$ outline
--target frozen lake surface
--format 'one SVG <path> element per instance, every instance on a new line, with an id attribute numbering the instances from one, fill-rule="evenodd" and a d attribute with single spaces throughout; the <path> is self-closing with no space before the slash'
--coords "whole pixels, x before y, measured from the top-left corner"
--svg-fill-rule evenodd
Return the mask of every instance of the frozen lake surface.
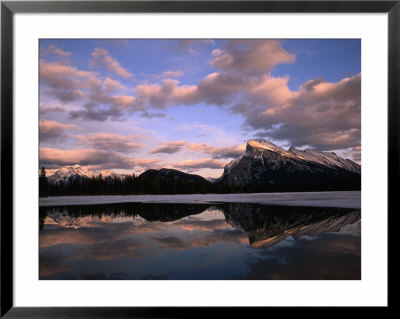
<path id="1" fill-rule="evenodd" d="M 355 208 L 361 209 L 361 191 L 334 191 L 332 192 L 304 192 L 282 193 L 261 193 L 239 194 L 202 194 L 180 195 L 129 195 L 85 196 L 67 196 L 39 198 L 39 206 L 57 206 L 105 204 L 122 203 L 133 203 L 137 202 L 146 203 L 171 203 L 192 204 L 223 203 L 248 203 L 272 205 L 304 206 L 327 207 Z"/>

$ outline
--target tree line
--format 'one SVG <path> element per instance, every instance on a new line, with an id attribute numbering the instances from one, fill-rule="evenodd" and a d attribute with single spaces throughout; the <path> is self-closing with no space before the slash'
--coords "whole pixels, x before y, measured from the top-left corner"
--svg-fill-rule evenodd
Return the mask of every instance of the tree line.
<path id="1" fill-rule="evenodd" d="M 324 176 L 314 180 L 311 178 L 301 178 L 288 180 L 284 178 L 280 178 L 280 183 L 265 183 L 241 185 L 233 185 L 226 182 L 220 182 L 213 183 L 199 176 L 185 178 L 185 177 L 176 178 L 176 176 L 164 177 L 154 174 L 128 175 L 122 178 L 118 177 L 112 178 L 100 175 L 95 177 L 78 177 L 69 181 L 68 183 L 49 183 L 47 179 L 45 170 L 43 167 L 39 179 L 39 197 L 53 196 L 76 195 L 131 195 L 150 194 L 154 195 L 163 194 L 169 195 L 180 194 L 206 194 L 215 193 L 219 194 L 236 193 L 284 192 L 309 191 L 321 191 L 356 190 L 360 189 L 361 183 L 360 177 L 348 176 L 339 176 L 337 179 Z"/>
<path id="2" fill-rule="evenodd" d="M 169 178 L 171 179 L 159 178 L 156 176 L 145 176 L 127 175 L 123 178 L 117 177 L 113 178 L 105 177 L 101 175 L 94 177 L 81 177 L 70 180 L 66 183 L 50 183 L 49 184 L 44 167 L 39 177 L 39 197 L 53 196 L 74 195 L 119 195 L 146 194 L 200 194 L 222 192 L 216 185 L 204 179 L 198 179 L 194 180 Z"/>

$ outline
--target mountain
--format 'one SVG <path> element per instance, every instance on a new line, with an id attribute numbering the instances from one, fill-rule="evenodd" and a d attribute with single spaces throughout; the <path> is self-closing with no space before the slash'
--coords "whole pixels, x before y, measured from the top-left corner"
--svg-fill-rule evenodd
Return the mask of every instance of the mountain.
<path id="1" fill-rule="evenodd" d="M 52 175 L 48 177 L 48 182 L 51 184 L 61 184 L 66 185 L 72 182 L 80 181 L 84 178 L 89 178 L 101 176 L 105 179 L 109 181 L 113 181 L 118 177 L 123 177 L 109 170 L 94 170 L 77 164 L 72 166 L 64 166 L 59 169 Z"/>
<path id="2" fill-rule="evenodd" d="M 328 190 L 353 190 L 360 189 L 361 183 L 361 166 L 358 164 L 348 159 L 344 159 L 332 152 L 322 152 L 310 149 L 300 150 L 292 147 L 287 151 L 263 139 L 258 140 L 250 140 L 247 144 L 245 153 L 225 166 L 224 171 L 218 182 L 231 191 L 257 192 L 264 191 L 308 191 L 313 190 L 317 191 Z"/>
<path id="3" fill-rule="evenodd" d="M 183 194 L 273 192 L 308 191 L 359 190 L 361 186 L 361 166 L 353 161 L 343 158 L 332 152 L 322 152 L 310 149 L 300 150 L 293 147 L 286 150 L 261 138 L 260 140 L 250 140 L 247 144 L 245 153 L 225 166 L 222 176 L 216 180 L 210 179 L 208 180 L 198 175 L 190 174 L 173 169 L 163 168 L 159 170 L 150 169 L 137 176 L 129 176 L 119 175 L 109 170 L 93 170 L 79 165 L 65 166 L 59 169 L 52 175 L 47 178 L 48 183 L 40 183 L 40 196 L 62 195 L 121 194 Z M 102 179 L 94 178 L 101 175 Z"/>
<path id="4" fill-rule="evenodd" d="M 207 177 L 206 180 L 212 183 L 214 183 L 218 181 L 218 178 L 211 177 Z"/>
<path id="5" fill-rule="evenodd" d="M 182 194 L 205 193 L 209 191 L 211 183 L 204 178 L 198 175 L 190 174 L 179 171 L 178 170 L 162 168 L 161 170 L 149 169 L 138 176 L 137 183 L 140 193 L 151 194 Z"/>

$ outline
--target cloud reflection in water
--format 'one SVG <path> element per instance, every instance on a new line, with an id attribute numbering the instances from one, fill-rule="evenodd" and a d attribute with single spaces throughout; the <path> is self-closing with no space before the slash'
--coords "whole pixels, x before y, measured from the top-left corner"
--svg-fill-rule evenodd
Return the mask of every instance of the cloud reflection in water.
<path id="1" fill-rule="evenodd" d="M 360 279 L 361 267 L 360 211 L 351 209 L 271 206 L 252 204 L 226 204 L 210 205 L 125 203 L 121 204 L 40 208 L 40 279 Z"/>

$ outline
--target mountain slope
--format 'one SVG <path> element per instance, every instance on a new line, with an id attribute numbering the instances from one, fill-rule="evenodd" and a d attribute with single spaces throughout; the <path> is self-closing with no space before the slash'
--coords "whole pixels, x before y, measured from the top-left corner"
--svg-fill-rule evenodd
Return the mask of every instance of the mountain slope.
<path id="1" fill-rule="evenodd" d="M 353 190 L 360 189 L 361 181 L 361 166 L 350 160 L 341 158 L 334 153 L 324 152 L 309 149 L 303 150 L 298 150 L 292 147 L 287 151 L 265 140 L 262 139 L 258 140 L 250 140 L 247 144 L 245 153 L 227 165 L 224 170 L 219 182 L 232 191 L 258 192 L 261 191 L 291 191 L 300 190 L 304 191 L 311 190 Z"/>
<path id="2" fill-rule="evenodd" d="M 105 179 L 109 181 L 113 180 L 117 177 L 121 177 L 121 176 L 109 170 L 94 170 L 77 164 L 72 166 L 64 166 L 59 169 L 52 175 L 48 177 L 48 182 L 51 184 L 63 184 L 65 185 L 71 182 L 80 181 L 84 178 L 89 178 L 96 177 L 101 175 Z"/>

